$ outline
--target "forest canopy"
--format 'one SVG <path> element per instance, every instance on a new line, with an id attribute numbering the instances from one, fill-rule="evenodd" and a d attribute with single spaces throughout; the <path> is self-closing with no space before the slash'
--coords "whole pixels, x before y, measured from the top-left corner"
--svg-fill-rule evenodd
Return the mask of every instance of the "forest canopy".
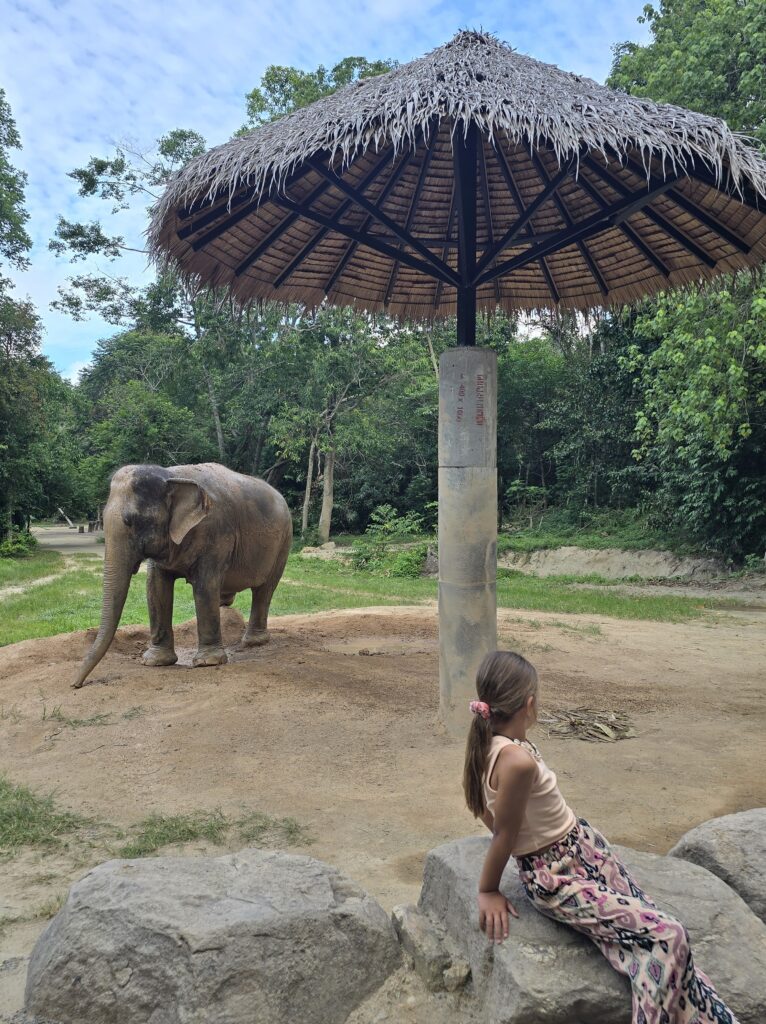
<path id="1" fill-rule="evenodd" d="M 124 209 L 149 209 L 172 173 L 208 145 L 195 131 L 170 127 L 149 153 L 121 147 L 71 171 L 72 187 L 92 203 L 93 219 L 83 224 L 60 218 L 50 249 L 72 264 L 73 276 L 55 305 L 77 321 L 97 313 L 113 326 L 75 386 L 63 381 L 41 354 L 41 320 L 29 302 L 16 297 L 2 268 L 27 266 L 30 243 L 25 226 L 24 175 L 13 166 L 13 153 L 21 144 L 9 105 L 0 89 L 0 503 L 6 535 L 28 516 L 46 517 L 64 505 L 70 515 L 94 515 L 105 499 L 110 475 L 118 466 L 135 462 L 174 464 L 212 460 L 267 479 L 285 494 L 303 538 L 325 540 L 332 531 L 361 532 L 380 505 L 420 516 L 433 528 L 437 485 L 438 357 L 455 339 L 454 323 L 412 324 L 347 309 L 264 306 L 237 309 L 226 295 L 209 290 L 192 294 L 168 272 L 145 285 L 120 276 L 120 256 L 137 244 L 112 230 Z M 762 274 L 723 279 L 706 288 L 667 293 L 629 308 L 582 317 L 556 312 L 525 321 L 498 313 L 479 324 L 477 343 L 497 350 L 499 366 L 498 431 L 499 521 L 508 525 L 553 514 L 578 524 L 610 511 L 638 517 L 692 547 L 738 560 L 763 553 L 766 522 L 766 277 Z M 757 0 L 665 0 L 643 10 L 652 37 L 645 46 L 626 41 L 615 47 L 609 86 L 719 116 L 766 147 L 766 7 Z M 351 56 L 329 69 L 304 70 L 271 65 L 243 102 L 244 132 L 304 105 L 359 77 L 383 73 L 396 63 Z M 92 268 L 109 263 L 109 275 Z"/>

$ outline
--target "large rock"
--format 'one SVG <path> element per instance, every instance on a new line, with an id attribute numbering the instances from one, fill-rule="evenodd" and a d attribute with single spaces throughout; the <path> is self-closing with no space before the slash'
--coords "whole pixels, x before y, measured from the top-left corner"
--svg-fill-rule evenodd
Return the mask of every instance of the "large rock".
<path id="1" fill-rule="evenodd" d="M 337 870 L 314 859 L 275 852 L 250 850 L 217 858 L 164 858 L 106 862 L 84 876 L 71 890 L 66 904 L 39 939 L 31 958 L 26 991 L 26 1013 L 68 1024 L 287 1024 L 338 1024 L 398 966 L 400 953 L 393 928 L 383 908 Z"/>
<path id="2" fill-rule="evenodd" d="M 427 857 L 419 908 L 447 931 L 451 943 L 456 943 L 470 964 L 476 998 L 482 1003 L 484 1018 L 492 1024 L 626 1024 L 631 1020 L 628 980 L 616 973 L 590 941 L 572 930 L 542 916 L 529 904 L 512 861 L 501 884 L 519 911 L 519 920 L 511 919 L 509 939 L 499 946 L 491 945 L 478 927 L 476 900 L 477 883 L 490 838 L 472 837 L 435 848 Z M 697 963 L 709 974 L 743 1024 L 762 1024 L 766 1017 L 766 927 L 725 883 L 700 867 L 681 860 L 617 848 L 639 882 L 658 903 L 688 926 Z"/>
<path id="3" fill-rule="evenodd" d="M 686 833 L 670 851 L 670 855 L 701 865 L 724 881 L 740 895 L 761 920 L 766 921 L 766 812 L 766 808 L 756 808 L 751 810 L 712 819 Z"/>

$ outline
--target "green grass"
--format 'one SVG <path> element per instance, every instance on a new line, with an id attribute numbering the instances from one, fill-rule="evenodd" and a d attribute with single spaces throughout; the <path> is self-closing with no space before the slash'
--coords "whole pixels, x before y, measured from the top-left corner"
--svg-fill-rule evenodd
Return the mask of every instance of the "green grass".
<path id="1" fill-rule="evenodd" d="M 545 611 L 560 613 L 597 615 L 615 618 L 675 622 L 698 617 L 709 609 L 726 606 L 726 600 L 693 598 L 670 595 L 646 595 L 616 592 L 612 587 L 603 590 L 582 588 L 554 577 L 534 577 L 510 570 L 498 570 L 497 601 L 498 607 Z"/>
<path id="2" fill-rule="evenodd" d="M 550 509 L 543 516 L 539 525 L 532 527 L 525 525 L 500 534 L 498 538 L 498 552 L 510 551 L 527 552 L 564 546 L 573 546 L 598 549 L 617 548 L 629 550 L 643 550 L 648 549 L 669 550 L 680 555 L 689 555 L 697 552 L 683 535 L 655 528 L 647 519 L 634 509 L 622 511 L 606 510 L 601 513 L 591 513 L 586 520 L 582 520 L 562 510 Z"/>
<path id="3" fill-rule="evenodd" d="M 119 850 L 119 856 L 130 859 L 149 855 L 166 846 L 196 841 L 206 841 L 216 845 L 222 845 L 236 836 L 239 844 L 261 846 L 288 846 L 300 843 L 307 844 L 313 841 L 307 830 L 293 818 L 278 819 L 257 811 L 247 812 L 242 818 L 232 818 L 219 811 L 199 812 L 168 816 L 157 814 L 151 815 L 135 826 L 136 833 L 132 839 Z"/>
<path id="4" fill-rule="evenodd" d="M 229 829 L 229 822 L 221 812 L 204 813 L 198 812 L 193 814 L 167 816 L 156 814 L 151 815 L 137 825 L 137 834 L 124 846 L 119 850 L 119 856 L 130 859 L 146 856 L 165 846 L 192 841 L 206 840 L 215 844 L 221 843 Z"/>
<path id="5" fill-rule="evenodd" d="M 14 854 L 24 847 L 54 847 L 60 844 L 63 837 L 75 833 L 89 823 L 87 818 L 57 808 L 52 795 L 40 796 L 23 786 L 17 786 L 0 776 L 0 855 Z"/>
<path id="6" fill-rule="evenodd" d="M 118 851 L 120 857 L 133 858 L 149 855 L 166 846 L 202 840 L 218 845 L 226 843 L 231 847 L 254 846 L 283 847 L 314 842 L 310 832 L 294 818 L 276 818 L 256 810 L 245 810 L 240 817 L 227 815 L 218 810 L 175 815 L 152 814 L 129 828 L 126 834 L 113 826 L 97 822 L 57 807 L 52 795 L 41 796 L 0 776 L 0 857 L 14 856 L 25 848 L 58 849 L 65 839 L 70 846 L 79 839 L 91 852 L 103 845 L 103 851 L 114 855 L 111 845 L 116 837 L 128 840 Z"/>
<path id="7" fill-rule="evenodd" d="M 12 558 L 0 558 L 0 589 L 20 584 L 61 571 L 64 565 L 64 556 L 58 552 L 42 549 L 37 549 L 30 554 L 25 556 Z"/>
<path id="8" fill-rule="evenodd" d="M 620 593 L 616 582 L 595 577 L 533 577 L 509 570 L 499 570 L 497 591 L 498 607 L 664 621 L 677 621 L 698 616 L 708 609 L 727 607 L 726 599 L 628 593 Z M 386 576 L 357 571 L 342 563 L 294 556 L 290 558 L 282 581 L 274 596 L 271 611 L 273 616 L 384 605 L 416 604 L 437 599 L 437 582 L 431 579 Z M 55 580 L 0 600 L 0 646 L 35 637 L 44 637 L 98 626 L 101 602 L 101 562 L 93 557 L 76 556 L 77 569 L 63 573 Z M 120 624 L 148 624 L 144 574 L 138 574 L 132 581 Z M 195 617 L 192 587 L 180 580 L 175 587 L 174 622 L 179 623 Z M 234 604 L 247 619 L 250 605 L 250 592 L 239 593 Z M 599 588 L 577 586 L 583 582 L 599 583 Z"/>
<path id="9" fill-rule="evenodd" d="M 72 718 L 64 715 L 59 704 L 54 706 L 52 710 L 48 710 L 46 705 L 43 705 L 42 721 L 54 721 L 65 726 L 75 729 L 84 727 L 105 725 L 110 724 L 111 715 L 102 713 L 96 714 L 86 719 L 76 718 Z"/>

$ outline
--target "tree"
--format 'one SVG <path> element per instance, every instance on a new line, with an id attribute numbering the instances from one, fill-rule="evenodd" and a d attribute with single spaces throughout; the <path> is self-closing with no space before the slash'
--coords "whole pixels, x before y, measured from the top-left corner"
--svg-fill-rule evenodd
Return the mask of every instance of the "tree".
<path id="1" fill-rule="evenodd" d="M 67 387 L 40 352 L 41 325 L 31 301 L 13 298 L 11 281 L 3 276 L 3 261 L 17 269 L 26 269 L 31 241 L 25 228 L 28 217 L 24 204 L 25 175 L 12 166 L 9 150 L 20 148 L 20 140 L 4 91 L 0 88 L 0 537 L 11 538 L 14 514 L 47 511 L 50 497 L 60 496 L 63 490 L 62 471 L 72 453 L 58 426 L 68 414 L 71 398 Z"/>
<path id="2" fill-rule="evenodd" d="M 31 240 L 25 229 L 28 214 L 24 206 L 24 190 L 27 176 L 10 163 L 9 149 L 21 149 L 21 143 L 4 90 L 0 87 L 0 256 L 16 269 L 25 269 L 28 265 L 27 253 L 31 246 Z M 3 281 L 1 285 L 7 288 L 9 282 Z"/>
<path id="3" fill-rule="evenodd" d="M 630 93 L 684 106 L 705 113 L 724 118 L 733 129 L 753 136 L 766 148 L 766 4 L 761 0 L 660 0 L 658 7 L 648 3 L 638 21 L 649 24 L 653 40 L 645 46 L 627 42 L 615 46 L 613 64 L 607 84 Z"/>
<path id="4" fill-rule="evenodd" d="M 269 66 L 262 77 L 260 86 L 252 90 L 246 97 L 248 122 L 240 132 L 247 132 L 261 124 L 270 122 L 318 100 L 355 81 L 383 74 L 397 66 L 397 62 L 389 60 L 370 61 L 363 57 L 346 57 L 329 70 L 321 65 L 314 71 L 306 72 L 294 67 L 273 65 Z"/>
<path id="5" fill-rule="evenodd" d="M 645 352 L 632 345 L 628 357 L 642 376 L 644 404 L 637 418 L 638 456 L 654 468 L 658 484 L 656 503 L 667 521 L 685 527 L 708 548 L 742 557 L 750 553 L 762 554 L 766 535 L 766 391 L 766 278 L 762 274 L 755 288 L 745 275 L 698 292 L 666 295 L 646 309 L 636 323 L 636 335 L 644 344 Z"/>

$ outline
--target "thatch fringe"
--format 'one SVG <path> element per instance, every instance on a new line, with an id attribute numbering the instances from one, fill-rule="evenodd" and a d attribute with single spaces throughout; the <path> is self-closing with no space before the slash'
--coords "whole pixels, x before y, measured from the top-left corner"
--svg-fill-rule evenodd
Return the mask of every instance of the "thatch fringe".
<path id="1" fill-rule="evenodd" d="M 487 137 L 504 136 L 510 143 L 526 142 L 532 149 L 546 143 L 553 148 L 560 162 L 583 148 L 606 155 L 609 150 L 622 154 L 641 152 L 646 168 L 659 157 L 665 167 L 683 170 L 701 160 L 730 191 L 746 183 L 766 198 L 766 161 L 721 119 L 613 91 L 590 80 L 522 55 L 490 35 L 466 30 L 425 56 L 377 77 L 357 82 L 312 105 L 215 148 L 194 159 L 171 182 L 156 207 L 148 235 L 153 254 L 162 258 L 162 226 L 177 208 L 201 204 L 225 192 L 230 196 L 245 185 L 257 196 L 281 186 L 294 169 L 311 155 L 322 153 L 329 162 L 346 166 L 367 149 L 379 150 L 392 144 L 398 151 L 448 118 L 456 131 L 465 131 L 472 120 Z"/>

